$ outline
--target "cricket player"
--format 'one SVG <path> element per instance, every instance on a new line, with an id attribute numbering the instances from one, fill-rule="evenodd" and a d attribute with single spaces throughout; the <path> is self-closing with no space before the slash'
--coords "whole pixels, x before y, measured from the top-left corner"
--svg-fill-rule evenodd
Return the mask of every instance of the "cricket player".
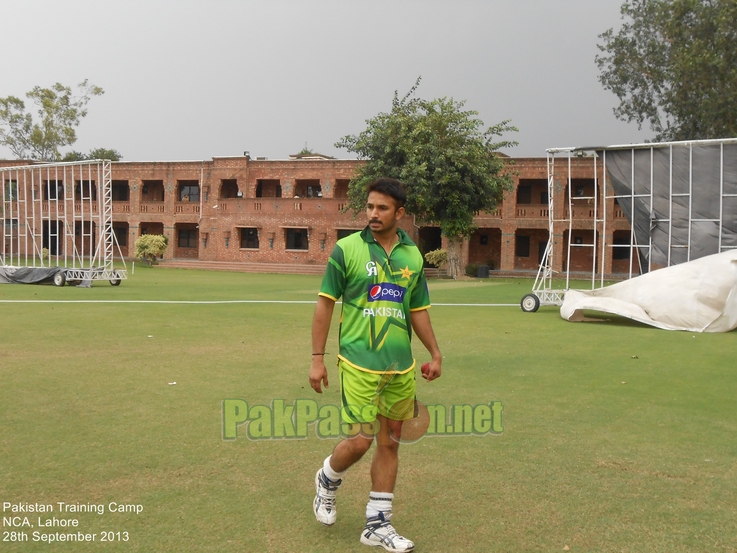
<path id="1" fill-rule="evenodd" d="M 405 213 L 406 196 L 402 184 L 395 179 L 381 178 L 369 184 L 366 204 L 367 228 L 338 241 L 330 257 L 319 294 L 312 327 L 312 360 L 309 376 L 310 384 L 317 393 L 322 393 L 322 386 L 328 387 L 328 373 L 324 362 L 325 350 L 335 302 L 342 297 L 338 362 L 342 403 L 342 419 L 349 430 L 317 472 L 315 479 L 316 493 L 313 508 L 317 520 L 328 527 L 336 522 L 336 494 L 348 469 L 363 457 L 375 440 L 376 446 L 370 470 L 372 484 L 366 509 L 366 524 L 359 539 L 362 543 L 394 552 L 414 551 L 413 542 L 397 533 L 391 524 L 393 495 L 398 469 L 398 453 L 403 422 L 415 416 L 415 365 L 410 342 L 414 332 L 431 355 L 429 370 L 423 377 L 430 382 L 440 376 L 442 360 L 428 313 L 430 303 L 420 250 L 397 224 Z"/>

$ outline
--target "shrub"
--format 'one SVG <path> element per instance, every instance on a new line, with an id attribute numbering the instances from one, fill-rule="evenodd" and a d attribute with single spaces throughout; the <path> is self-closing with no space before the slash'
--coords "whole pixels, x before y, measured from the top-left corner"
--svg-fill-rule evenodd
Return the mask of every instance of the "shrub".
<path id="1" fill-rule="evenodd" d="M 135 257 L 142 259 L 147 260 L 153 263 L 164 254 L 168 246 L 168 238 L 163 235 L 147 234 L 145 235 L 141 235 L 135 242 Z"/>
<path id="2" fill-rule="evenodd" d="M 467 276 L 476 278 L 478 270 L 478 265 L 473 263 L 468 263 L 470 264 L 466 265 L 465 272 Z"/>
<path id="3" fill-rule="evenodd" d="M 433 265 L 438 268 L 447 263 L 447 252 L 444 248 L 431 251 L 427 252 L 424 257 L 427 262 Z"/>

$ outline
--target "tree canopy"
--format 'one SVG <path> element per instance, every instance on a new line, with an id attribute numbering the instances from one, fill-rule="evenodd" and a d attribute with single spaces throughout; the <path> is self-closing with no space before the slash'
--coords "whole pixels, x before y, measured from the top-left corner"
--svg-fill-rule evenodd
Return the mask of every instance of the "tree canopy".
<path id="1" fill-rule="evenodd" d="M 123 157 L 116 149 L 97 148 L 92 150 L 87 154 L 73 150 L 67 153 L 63 156 L 62 161 L 79 161 L 100 159 L 104 159 L 114 161 L 120 161 Z"/>
<path id="2" fill-rule="evenodd" d="M 496 208 L 504 191 L 512 188 L 512 179 L 509 169 L 510 163 L 497 153 L 498 148 L 514 146 L 516 142 L 496 139 L 506 132 L 517 131 L 507 120 L 486 129 L 477 112 L 464 109 L 465 102 L 447 98 L 424 100 L 414 96 L 420 79 L 402 99 L 395 91 L 391 112 L 380 114 L 366 121 L 368 127 L 358 135 L 345 136 L 335 145 L 357 154 L 359 158 L 367 160 L 349 185 L 350 207 L 357 213 L 365 208 L 366 185 L 375 178 L 390 177 L 403 181 L 407 194 L 406 211 L 427 224 L 437 225 L 449 240 L 449 265 L 452 276 L 458 274 L 460 240 L 470 235 L 475 228 L 473 217 L 482 211 L 490 211 Z"/>
<path id="3" fill-rule="evenodd" d="M 611 28 L 598 37 L 604 41 L 598 47 L 603 54 L 595 58 L 601 72 L 599 78 L 604 87 L 615 93 L 621 102 L 614 110 L 615 117 L 628 122 L 636 121 L 639 129 L 646 122 L 655 133 L 655 141 L 737 137 L 737 3 L 733 0 L 627 0 L 621 7 L 623 25 L 617 34 Z"/>
<path id="4" fill-rule="evenodd" d="M 33 115 L 26 112 L 25 102 L 14 96 L 0 98 L 0 144 L 8 147 L 14 155 L 21 159 L 30 158 L 48 161 L 61 160 L 60 148 L 73 144 L 77 138 L 75 129 L 87 114 L 86 106 L 92 97 L 102 95 L 104 89 L 88 83 L 86 79 L 78 85 L 79 95 L 73 97 L 71 88 L 58 83 L 49 88 L 35 87 L 25 95 L 37 106 L 38 119 L 34 121 Z"/>

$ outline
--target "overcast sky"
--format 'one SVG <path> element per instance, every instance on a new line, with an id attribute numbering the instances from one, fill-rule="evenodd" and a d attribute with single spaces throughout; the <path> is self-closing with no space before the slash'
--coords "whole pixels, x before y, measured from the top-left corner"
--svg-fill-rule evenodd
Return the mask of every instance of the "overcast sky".
<path id="1" fill-rule="evenodd" d="M 35 86 L 73 85 L 87 78 L 106 92 L 89 103 L 89 113 L 77 130 L 78 140 L 70 149 L 86 152 L 95 147 L 115 148 L 129 161 L 199 159 L 244 154 L 282 160 L 306 146 L 314 151 L 342 158 L 354 156 L 333 146 L 343 136 L 363 131 L 366 119 L 389 110 L 395 89 L 403 96 L 422 75 L 418 96 L 428 99 L 445 96 L 464 101 L 489 126 L 507 119 L 520 130 L 506 137 L 519 141 L 519 146 L 504 152 L 517 157 L 545 156 L 545 148 L 632 143 L 648 138 L 648 130 L 616 120 L 612 112 L 617 97 L 602 88 L 594 60 L 599 33 L 621 24 L 619 11 L 621 0 L 227 0 L 52 0 L 2 0 L 0 96 L 23 96 Z M 0 157 L 13 157 L 10 151 L 0 146 Z"/>

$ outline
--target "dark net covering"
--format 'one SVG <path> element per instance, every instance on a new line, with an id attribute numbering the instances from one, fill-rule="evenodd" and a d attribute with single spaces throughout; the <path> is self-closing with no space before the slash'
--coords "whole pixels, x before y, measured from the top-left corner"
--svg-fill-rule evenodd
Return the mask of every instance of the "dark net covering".
<path id="1" fill-rule="evenodd" d="M 686 144 L 655 144 L 644 147 L 620 147 L 597 150 L 597 154 L 604 160 L 612 185 L 620 206 L 633 227 L 636 246 L 647 246 L 652 239 L 652 249 L 638 248 L 642 271 L 678 264 L 737 247 L 737 143 L 710 142 Z"/>

